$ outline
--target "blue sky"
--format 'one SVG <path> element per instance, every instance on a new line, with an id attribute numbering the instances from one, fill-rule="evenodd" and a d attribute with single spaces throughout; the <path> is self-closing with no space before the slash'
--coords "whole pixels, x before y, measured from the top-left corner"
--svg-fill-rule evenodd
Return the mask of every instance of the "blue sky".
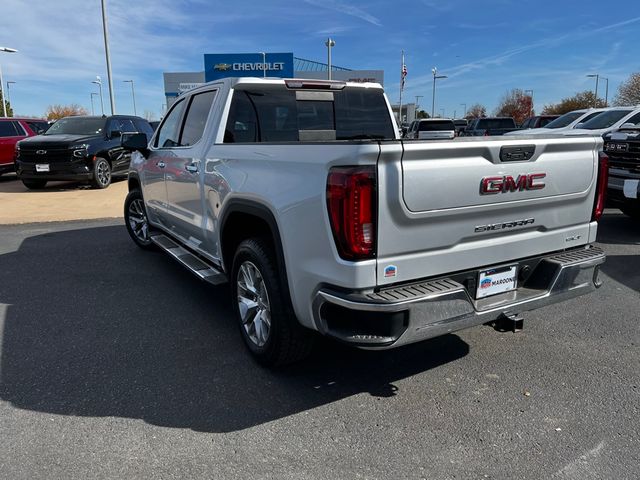
<path id="1" fill-rule="evenodd" d="M 324 42 L 329 35 L 337 42 L 332 52 L 333 64 L 355 69 L 384 69 L 385 87 L 392 103 L 399 101 L 400 53 L 403 48 L 408 72 L 403 104 L 422 94 L 421 104 L 427 110 L 431 109 L 432 66 L 450 78 L 438 82 L 436 110 L 445 109 L 445 116 L 462 115 L 463 104 L 483 103 L 491 112 L 504 94 L 512 88 L 533 89 L 536 109 L 582 90 L 594 89 L 595 80 L 585 76 L 593 72 L 609 78 L 609 99 L 630 73 L 640 71 L 637 47 L 640 28 L 640 2 L 628 0 L 595 1 L 591 0 L 522 1 L 502 0 L 415 0 L 411 2 L 326 0 L 238 0 L 234 1 L 194 0 L 107 0 L 116 105 L 117 113 L 133 113 L 129 79 L 135 82 L 138 114 L 148 112 L 159 118 L 163 102 L 162 71 L 202 71 L 204 53 L 293 52 L 295 56 L 320 61 L 327 59 Z M 17 114 L 42 116 L 48 105 L 77 103 L 90 110 L 90 93 L 98 91 L 91 81 L 100 74 L 106 87 L 106 71 L 99 0 L 2 0 L 0 45 L 20 50 L 15 54 L 0 53 L 5 82 L 14 81 L 9 91 Z M 604 82 L 600 83 L 599 94 L 604 95 Z M 109 101 L 105 88 L 105 108 Z"/>

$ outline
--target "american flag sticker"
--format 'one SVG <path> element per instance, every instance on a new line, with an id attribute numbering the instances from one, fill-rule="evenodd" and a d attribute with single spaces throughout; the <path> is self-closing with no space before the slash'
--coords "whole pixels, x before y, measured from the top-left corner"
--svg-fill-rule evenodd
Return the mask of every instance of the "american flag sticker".
<path id="1" fill-rule="evenodd" d="M 390 265 L 385 267 L 384 272 L 384 276 L 385 278 L 392 277 L 396 277 L 397 275 L 397 267 L 393 265 Z"/>

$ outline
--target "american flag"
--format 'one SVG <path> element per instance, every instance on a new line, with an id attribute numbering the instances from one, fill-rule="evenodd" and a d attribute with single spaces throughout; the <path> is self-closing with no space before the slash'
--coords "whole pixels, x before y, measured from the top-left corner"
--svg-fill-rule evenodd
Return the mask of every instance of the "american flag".
<path id="1" fill-rule="evenodd" d="M 401 74 L 401 89 L 404 89 L 405 83 L 405 79 L 407 75 L 407 68 L 405 63 L 403 62 Z"/>

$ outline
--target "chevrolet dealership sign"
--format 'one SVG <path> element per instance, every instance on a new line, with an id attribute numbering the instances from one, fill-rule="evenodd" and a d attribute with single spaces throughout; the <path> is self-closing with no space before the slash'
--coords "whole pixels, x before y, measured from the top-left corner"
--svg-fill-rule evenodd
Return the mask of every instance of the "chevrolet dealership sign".
<path id="1" fill-rule="evenodd" d="M 294 76 L 293 67 L 293 53 L 266 53 L 263 57 L 263 53 L 252 53 L 248 54 L 204 54 L 205 78 L 206 82 L 227 77 L 245 77 L 252 76 L 263 77 L 261 76 L 284 78 L 290 78 Z"/>

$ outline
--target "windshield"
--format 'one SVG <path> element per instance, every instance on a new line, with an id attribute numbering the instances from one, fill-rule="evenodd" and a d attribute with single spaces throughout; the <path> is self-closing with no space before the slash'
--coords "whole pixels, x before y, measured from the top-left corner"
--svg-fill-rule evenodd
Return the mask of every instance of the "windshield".
<path id="1" fill-rule="evenodd" d="M 558 128 L 562 128 L 567 126 L 584 114 L 586 112 L 572 111 L 574 112 L 569 112 L 561 116 L 547 124 L 545 128 L 555 129 Z"/>
<path id="2" fill-rule="evenodd" d="M 82 135 L 95 135 L 103 132 L 106 121 L 104 118 L 84 117 L 68 117 L 59 120 L 48 129 L 44 134 L 45 135 L 67 134 Z"/>
<path id="3" fill-rule="evenodd" d="M 630 109 L 622 109 L 620 110 L 612 110 L 604 112 L 590 120 L 586 122 L 579 127 L 582 129 L 588 129 L 590 130 L 607 128 L 611 126 L 618 121 L 633 111 Z"/>

